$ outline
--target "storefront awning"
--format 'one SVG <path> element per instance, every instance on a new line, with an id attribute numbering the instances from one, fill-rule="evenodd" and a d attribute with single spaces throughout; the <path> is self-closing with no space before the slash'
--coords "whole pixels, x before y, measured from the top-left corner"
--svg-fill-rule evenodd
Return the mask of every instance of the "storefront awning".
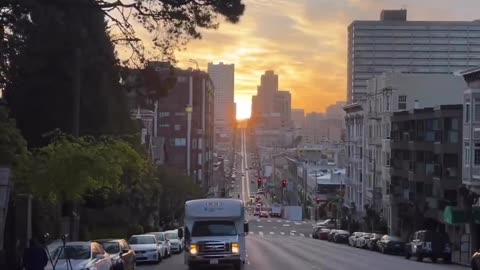
<path id="1" fill-rule="evenodd" d="M 457 207 L 447 206 L 444 210 L 443 217 L 444 221 L 446 224 L 455 225 L 468 223 L 468 221 L 466 217 L 465 209 L 462 209 Z M 475 224 L 480 224 L 480 207 L 473 207 L 472 212 L 472 217 Z"/>

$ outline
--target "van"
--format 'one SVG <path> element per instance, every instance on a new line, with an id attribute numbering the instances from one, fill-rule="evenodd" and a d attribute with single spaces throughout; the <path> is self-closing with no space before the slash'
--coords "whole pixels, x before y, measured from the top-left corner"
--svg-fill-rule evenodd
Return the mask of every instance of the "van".
<path id="1" fill-rule="evenodd" d="M 195 269 L 199 266 L 204 265 L 233 265 L 236 270 L 240 270 L 244 266 L 246 259 L 246 236 L 248 232 L 248 224 L 245 220 L 245 209 L 243 200 L 212 198 L 187 201 L 185 205 L 184 229 L 178 231 L 179 236 L 184 236 L 186 252 L 184 254 L 184 261 L 188 266 L 190 270 Z"/>

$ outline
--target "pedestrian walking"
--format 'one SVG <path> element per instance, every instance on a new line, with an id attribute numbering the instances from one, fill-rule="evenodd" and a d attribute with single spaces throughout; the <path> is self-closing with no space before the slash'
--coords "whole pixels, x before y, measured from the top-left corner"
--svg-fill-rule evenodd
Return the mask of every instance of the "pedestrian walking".
<path id="1" fill-rule="evenodd" d="M 32 239 L 31 238 L 29 247 L 25 250 L 23 258 L 24 269 L 27 270 L 44 270 L 44 269 L 48 262 L 48 258 L 47 254 L 45 250 L 36 239 Z"/>

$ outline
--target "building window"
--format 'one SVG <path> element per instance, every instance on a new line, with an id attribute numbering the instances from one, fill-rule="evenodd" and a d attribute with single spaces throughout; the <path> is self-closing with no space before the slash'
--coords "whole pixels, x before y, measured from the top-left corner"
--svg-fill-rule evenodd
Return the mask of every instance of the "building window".
<path id="1" fill-rule="evenodd" d="M 159 124 L 158 126 L 161 128 L 167 128 L 171 126 L 168 124 Z"/>
<path id="2" fill-rule="evenodd" d="M 465 123 L 469 123 L 470 121 L 470 103 L 467 102 L 465 105 Z"/>
<path id="3" fill-rule="evenodd" d="M 198 149 L 203 149 L 203 140 L 204 139 L 200 138 L 198 140 Z"/>
<path id="4" fill-rule="evenodd" d="M 390 111 L 390 96 L 386 96 L 385 100 L 386 98 L 386 110 L 387 112 Z"/>
<path id="5" fill-rule="evenodd" d="M 390 154 L 389 152 L 385 152 L 385 163 L 387 167 L 390 167 L 390 163 L 391 159 L 390 158 Z"/>
<path id="6" fill-rule="evenodd" d="M 464 153 L 464 165 L 468 167 L 470 164 L 470 144 L 469 142 L 465 142 Z"/>
<path id="7" fill-rule="evenodd" d="M 480 164 L 480 143 L 475 143 L 474 152 L 474 164 L 475 166 L 479 166 Z"/>
<path id="8" fill-rule="evenodd" d="M 192 139 L 192 149 L 197 149 L 197 139 Z"/>
<path id="9" fill-rule="evenodd" d="M 181 125 L 179 124 L 175 124 L 174 127 L 175 132 L 176 131 L 180 131 L 181 129 Z"/>
<path id="10" fill-rule="evenodd" d="M 186 146 L 186 139 L 184 138 L 175 138 L 175 146 Z"/>
<path id="11" fill-rule="evenodd" d="M 170 112 L 159 112 L 159 116 L 160 118 L 165 117 L 166 117 L 170 116 Z"/>
<path id="12" fill-rule="evenodd" d="M 431 197 L 433 193 L 433 184 L 427 183 L 425 183 L 424 188 L 425 189 L 424 192 L 426 197 Z"/>
<path id="13" fill-rule="evenodd" d="M 187 114 L 184 112 L 175 112 L 175 116 L 184 116 Z"/>
<path id="14" fill-rule="evenodd" d="M 198 156 L 198 165 L 202 165 L 202 153 L 199 153 Z"/>
<path id="15" fill-rule="evenodd" d="M 406 110 L 407 106 L 406 100 L 407 102 L 407 96 L 405 95 L 399 95 L 398 98 L 398 109 L 401 110 Z"/>
<path id="16" fill-rule="evenodd" d="M 476 98 L 475 100 L 474 107 L 474 116 L 473 121 L 478 122 L 480 122 L 480 98 Z"/>

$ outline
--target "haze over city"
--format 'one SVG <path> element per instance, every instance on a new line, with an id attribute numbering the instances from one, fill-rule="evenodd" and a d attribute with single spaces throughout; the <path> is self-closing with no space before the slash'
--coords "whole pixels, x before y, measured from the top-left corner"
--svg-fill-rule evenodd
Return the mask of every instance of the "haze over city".
<path id="1" fill-rule="evenodd" d="M 279 88 L 291 91 L 293 108 L 304 108 L 306 112 L 318 111 L 323 112 L 327 106 L 337 101 L 346 99 L 346 85 L 347 27 L 354 20 L 378 20 L 381 9 L 389 9 L 408 8 L 408 20 L 474 20 L 479 18 L 480 1 L 472 0 L 453 1 L 445 0 L 400 1 L 394 0 L 379 1 L 375 0 L 340 0 L 336 1 L 322 0 L 302 0 L 298 1 L 282 0 L 275 1 L 261 0 L 247 0 L 245 13 L 238 24 L 233 25 L 226 23 L 221 24 L 218 30 L 203 31 L 203 39 L 192 41 L 183 52 L 176 53 L 181 67 L 193 66 L 189 59 L 197 60 L 201 68 L 205 68 L 208 62 L 222 62 L 235 64 L 235 100 L 237 104 L 237 119 L 244 119 L 251 116 L 251 96 L 256 94 L 256 87 L 260 82 L 260 76 L 267 70 L 274 70 L 279 76 Z"/>

